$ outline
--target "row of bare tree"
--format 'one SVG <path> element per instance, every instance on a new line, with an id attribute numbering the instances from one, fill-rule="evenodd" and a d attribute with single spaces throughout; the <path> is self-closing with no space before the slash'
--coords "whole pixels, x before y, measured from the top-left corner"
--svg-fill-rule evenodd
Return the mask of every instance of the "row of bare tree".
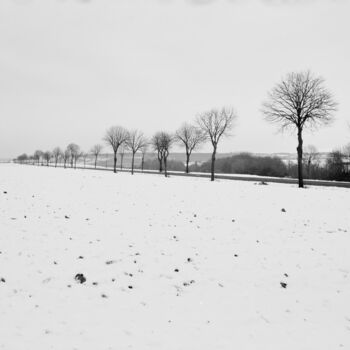
<path id="1" fill-rule="evenodd" d="M 263 105 L 262 111 L 267 121 L 279 124 L 282 129 L 291 128 L 296 131 L 297 137 L 298 175 L 299 187 L 303 187 L 303 157 L 303 131 L 307 128 L 313 129 L 322 124 L 330 124 L 333 120 L 333 116 L 337 105 L 331 94 L 324 86 L 324 81 L 321 77 L 315 76 L 307 70 L 306 72 L 290 73 L 275 86 L 268 95 L 268 99 Z M 186 154 L 186 172 L 188 172 L 190 159 L 192 152 L 205 142 L 209 141 L 212 147 L 211 166 L 211 180 L 214 181 L 216 155 L 219 142 L 223 136 L 228 136 L 237 116 L 233 109 L 227 107 L 220 109 L 213 109 L 200 115 L 193 124 L 185 124 L 173 134 L 165 131 L 158 132 L 149 140 L 139 130 L 129 131 L 120 126 L 113 126 L 108 129 L 103 139 L 113 150 L 114 158 L 114 173 L 116 170 L 118 149 L 125 147 L 132 153 L 132 160 L 131 173 L 134 174 L 134 160 L 136 152 L 142 152 L 142 168 L 147 147 L 151 146 L 156 153 L 159 161 L 159 170 L 164 172 L 167 177 L 167 161 L 171 147 L 175 143 L 179 143 L 184 146 Z M 71 167 L 76 166 L 77 158 L 84 157 L 84 163 L 88 153 L 81 152 L 77 144 L 70 144 L 64 152 L 58 148 L 54 149 L 52 153 L 48 152 L 43 153 L 35 152 L 35 160 L 43 157 L 48 163 L 53 156 L 56 165 L 59 158 L 62 157 L 65 165 L 70 162 Z M 101 145 L 97 144 L 90 151 L 95 157 L 95 168 L 97 163 L 97 159 L 102 149 Z"/>
<path id="2" fill-rule="evenodd" d="M 113 171 L 117 173 L 117 162 L 118 150 L 120 155 L 122 164 L 125 149 L 131 153 L 131 174 L 134 174 L 135 155 L 138 151 L 142 154 L 141 163 L 141 169 L 143 170 L 144 162 L 146 153 L 150 148 L 156 152 L 159 163 L 159 171 L 164 173 L 168 177 L 167 162 L 171 149 L 174 144 L 179 144 L 185 148 L 186 158 L 186 172 L 189 173 L 189 165 L 192 152 L 200 147 L 205 142 L 209 140 L 212 146 L 211 169 L 211 179 L 213 182 L 215 175 L 215 163 L 218 144 L 221 138 L 228 135 L 233 126 L 236 115 L 232 108 L 223 108 L 219 110 L 213 109 L 199 116 L 193 124 L 185 123 L 174 133 L 163 131 L 156 132 L 149 140 L 142 132 L 138 130 L 129 131 L 121 126 L 113 126 L 107 129 L 103 141 L 113 150 Z M 76 167 L 78 159 L 83 158 L 85 167 L 86 159 L 90 153 L 93 155 L 95 160 L 95 169 L 97 166 L 98 158 L 103 148 L 102 144 L 97 144 L 92 147 L 89 153 L 83 152 L 78 145 L 74 143 L 70 143 L 64 151 L 59 147 L 54 148 L 52 152 L 48 151 L 44 152 L 37 150 L 32 158 L 38 162 L 45 161 L 47 165 L 53 160 L 56 167 L 59 161 L 63 162 L 64 166 Z M 17 160 L 21 160 L 19 156 Z"/>

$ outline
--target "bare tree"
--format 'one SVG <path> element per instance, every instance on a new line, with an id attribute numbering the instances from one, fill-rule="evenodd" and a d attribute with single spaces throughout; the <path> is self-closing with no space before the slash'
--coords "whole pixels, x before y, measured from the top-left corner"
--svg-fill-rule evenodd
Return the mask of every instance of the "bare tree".
<path id="1" fill-rule="evenodd" d="M 120 170 L 124 169 L 123 168 L 123 162 L 126 149 L 126 147 L 125 143 L 121 145 L 119 149 L 120 161 Z"/>
<path id="2" fill-rule="evenodd" d="M 170 134 L 166 132 L 162 131 L 157 133 L 153 136 L 152 140 L 152 144 L 154 148 L 157 152 L 157 154 L 160 166 L 159 171 L 162 172 L 162 164 L 164 164 L 164 169 L 165 177 L 169 176 L 168 175 L 167 170 L 167 157 L 168 159 L 170 149 L 174 141 L 174 137 Z"/>
<path id="3" fill-rule="evenodd" d="M 108 129 L 104 138 L 105 142 L 112 147 L 114 154 L 114 173 L 116 173 L 117 156 L 118 148 L 127 141 L 128 134 L 127 130 L 122 127 L 118 126 L 113 126 Z"/>
<path id="4" fill-rule="evenodd" d="M 89 155 L 89 153 L 85 152 L 81 152 L 81 156 L 83 159 L 84 168 L 86 168 L 86 160 Z"/>
<path id="5" fill-rule="evenodd" d="M 233 123 L 237 117 L 237 116 L 233 109 L 224 107 L 220 110 L 214 109 L 205 113 L 204 113 L 197 118 L 197 123 L 200 129 L 206 137 L 211 143 L 213 147 L 211 162 L 211 181 L 214 181 L 215 175 L 215 163 L 218 144 L 222 137 L 229 136 L 229 131 L 233 128 Z"/>
<path id="6" fill-rule="evenodd" d="M 68 167 L 67 166 L 67 161 L 68 163 L 71 156 L 71 153 L 69 149 L 67 148 L 63 153 L 62 155 L 64 163 L 64 168 Z"/>
<path id="7" fill-rule="evenodd" d="M 45 159 L 47 167 L 48 165 L 49 167 L 50 158 L 51 160 L 52 155 L 50 151 L 47 151 L 43 153 L 43 158 Z"/>
<path id="8" fill-rule="evenodd" d="M 189 173 L 189 163 L 192 152 L 194 150 L 200 146 L 200 144 L 204 142 L 206 138 L 204 133 L 199 128 L 189 124 L 185 123 L 177 130 L 175 136 L 175 140 L 177 141 L 185 147 L 186 157 L 186 173 Z"/>
<path id="9" fill-rule="evenodd" d="M 43 156 L 43 152 L 40 150 L 36 150 L 33 157 L 34 157 L 35 161 L 36 159 L 39 166 L 40 160 Z"/>
<path id="10" fill-rule="evenodd" d="M 55 167 L 57 167 L 57 164 L 59 159 L 62 155 L 63 153 L 60 147 L 55 147 L 52 152 L 52 155 L 55 161 Z"/>
<path id="11" fill-rule="evenodd" d="M 141 151 L 141 170 L 143 173 L 144 169 L 144 166 L 145 156 L 148 150 L 149 143 L 147 143 L 140 149 Z"/>
<path id="12" fill-rule="evenodd" d="M 315 146 L 311 145 L 308 145 L 305 149 L 305 151 L 303 155 L 303 160 L 306 165 L 307 173 L 307 177 L 310 178 L 311 172 L 311 168 L 317 164 L 319 160 L 319 154 Z"/>
<path id="13" fill-rule="evenodd" d="M 304 187 L 303 176 L 303 132 L 304 128 L 315 128 L 322 124 L 326 125 L 331 123 L 333 119 L 333 113 L 336 109 L 336 105 L 331 94 L 324 87 L 324 80 L 320 77 L 315 77 L 309 71 L 305 72 L 291 73 L 273 88 L 269 95 L 268 99 L 263 105 L 263 112 L 267 121 L 280 124 L 282 129 L 291 128 L 297 131 L 298 144 L 297 148 L 298 162 L 298 179 L 299 187 Z"/>
<path id="14" fill-rule="evenodd" d="M 74 167 L 76 170 L 77 162 L 81 157 L 83 157 L 84 153 L 85 152 L 81 152 L 79 148 L 79 151 L 74 154 Z"/>
<path id="15" fill-rule="evenodd" d="M 153 149 L 157 152 L 157 156 L 159 163 L 159 172 L 162 172 L 163 170 L 163 157 L 162 146 L 161 137 L 162 133 L 160 132 L 158 132 L 152 137 L 151 142 Z"/>
<path id="16" fill-rule="evenodd" d="M 92 147 L 91 152 L 94 156 L 95 157 L 95 161 L 94 164 L 96 170 L 97 167 L 97 163 L 98 157 L 100 154 L 103 148 L 103 146 L 99 144 L 97 144 Z"/>
<path id="17" fill-rule="evenodd" d="M 70 158 L 71 168 L 73 168 L 73 164 L 74 165 L 76 169 L 76 164 L 77 160 L 81 155 L 80 147 L 76 144 L 74 143 L 70 143 L 67 147 L 67 152 L 68 150 L 70 154 Z"/>
<path id="18" fill-rule="evenodd" d="M 141 132 L 137 130 L 134 130 L 129 132 L 128 137 L 126 144 L 127 148 L 131 150 L 132 155 L 131 170 L 131 174 L 134 174 L 134 164 L 135 154 L 147 144 L 147 141 L 142 132 Z"/>

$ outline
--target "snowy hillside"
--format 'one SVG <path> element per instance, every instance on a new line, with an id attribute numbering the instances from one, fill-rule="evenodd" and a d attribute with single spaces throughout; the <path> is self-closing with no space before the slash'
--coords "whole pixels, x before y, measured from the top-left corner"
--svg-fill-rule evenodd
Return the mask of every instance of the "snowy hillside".
<path id="1" fill-rule="evenodd" d="M 175 177 L 167 178 L 150 175 L 105 172 L 0 164 L 0 350 L 43 350 L 54 349 L 105 350 L 109 349 L 224 350 L 313 350 L 350 349 L 350 189 L 316 188 L 299 189 L 295 186 L 278 184 L 261 185 L 237 181 L 219 181 L 212 183 L 205 179 Z"/>

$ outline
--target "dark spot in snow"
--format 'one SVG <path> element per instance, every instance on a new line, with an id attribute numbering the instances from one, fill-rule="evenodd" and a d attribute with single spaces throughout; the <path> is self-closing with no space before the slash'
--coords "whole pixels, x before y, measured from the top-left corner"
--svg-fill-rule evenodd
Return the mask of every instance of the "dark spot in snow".
<path id="1" fill-rule="evenodd" d="M 101 294 L 101 297 L 104 298 L 108 298 L 106 294 Z"/>
<path id="2" fill-rule="evenodd" d="M 191 258 L 187 258 L 187 262 L 191 262 L 193 260 Z"/>
<path id="3" fill-rule="evenodd" d="M 7 191 L 3 191 L 3 194 L 7 194 Z"/>
<path id="4" fill-rule="evenodd" d="M 238 257 L 238 254 L 234 254 L 234 257 Z"/>
<path id="5" fill-rule="evenodd" d="M 75 279 L 76 281 L 82 284 L 86 282 L 86 278 L 83 274 L 79 273 L 77 275 L 76 273 Z"/>
<path id="6" fill-rule="evenodd" d="M 70 283 L 69 285 L 67 285 L 68 288 L 72 288 L 71 287 Z"/>
<path id="7" fill-rule="evenodd" d="M 197 217 L 197 215 L 195 214 L 192 216 Z"/>
<path id="8" fill-rule="evenodd" d="M 93 282 L 92 285 L 97 286 L 98 284 L 98 282 Z"/>
<path id="9" fill-rule="evenodd" d="M 129 285 L 128 287 L 129 289 L 133 289 L 133 286 Z"/>
<path id="10" fill-rule="evenodd" d="M 57 265 L 57 262 L 55 261 L 54 260 L 53 264 Z"/>
<path id="11" fill-rule="evenodd" d="M 280 284 L 282 288 L 286 288 L 287 287 L 287 283 L 283 282 L 280 282 Z"/>
<path id="12" fill-rule="evenodd" d="M 283 208 L 282 207 L 281 212 L 285 212 L 287 211 Z"/>
<path id="13" fill-rule="evenodd" d="M 4 283 L 6 282 L 5 278 L 2 277 L 0 280 L 3 284 Z"/>
<path id="14" fill-rule="evenodd" d="M 285 278 L 286 277 L 289 277 L 287 273 L 284 273 Z"/>
<path id="15" fill-rule="evenodd" d="M 69 219 L 69 216 L 65 215 L 65 219 Z"/>
<path id="16" fill-rule="evenodd" d="M 84 259 L 84 257 L 83 256 L 79 256 L 78 259 Z"/>
<path id="17" fill-rule="evenodd" d="M 178 272 L 179 272 L 179 269 L 177 268 L 173 271 Z"/>
<path id="18" fill-rule="evenodd" d="M 115 263 L 115 261 L 113 260 L 109 260 L 105 262 L 107 263 L 105 264 L 109 265 Z"/>
<path id="19" fill-rule="evenodd" d="M 115 278 L 112 278 L 112 282 L 115 282 Z"/>

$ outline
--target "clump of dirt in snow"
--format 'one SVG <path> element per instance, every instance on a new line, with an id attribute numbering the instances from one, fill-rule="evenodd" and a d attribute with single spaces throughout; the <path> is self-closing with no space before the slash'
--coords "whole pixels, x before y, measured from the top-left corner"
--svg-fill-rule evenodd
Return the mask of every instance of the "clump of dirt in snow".
<path id="1" fill-rule="evenodd" d="M 87 279 L 86 278 L 82 273 L 78 273 L 77 275 L 76 273 L 75 279 L 76 281 L 82 284 L 86 282 Z"/>

